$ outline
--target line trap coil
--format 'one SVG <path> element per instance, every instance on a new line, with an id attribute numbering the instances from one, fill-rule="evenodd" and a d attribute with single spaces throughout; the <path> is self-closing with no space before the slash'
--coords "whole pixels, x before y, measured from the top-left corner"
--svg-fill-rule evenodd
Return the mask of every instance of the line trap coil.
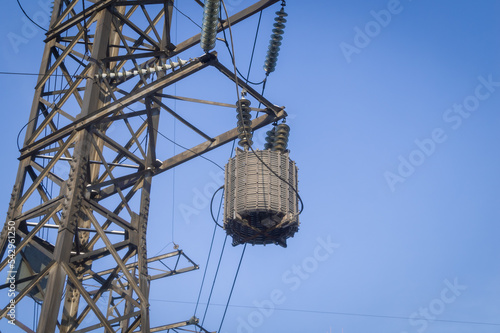
<path id="1" fill-rule="evenodd" d="M 286 248 L 286 240 L 294 235 L 298 230 L 299 224 L 298 195 L 296 191 L 297 187 L 297 168 L 294 161 L 290 160 L 288 151 L 273 150 L 269 149 L 252 151 L 237 149 L 235 157 L 231 158 L 225 167 L 224 228 L 229 236 L 233 237 L 233 246 L 246 243 L 254 244 L 277 244 Z"/>

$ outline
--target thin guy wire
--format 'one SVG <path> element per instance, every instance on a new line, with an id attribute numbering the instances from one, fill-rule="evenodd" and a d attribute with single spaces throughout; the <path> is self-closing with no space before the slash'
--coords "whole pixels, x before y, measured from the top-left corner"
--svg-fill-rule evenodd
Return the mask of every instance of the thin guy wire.
<path id="1" fill-rule="evenodd" d="M 201 29 L 202 29 L 202 27 L 187 15 L 181 11 L 173 4 L 171 5 L 180 13 L 188 19 L 198 27 Z"/>
<path id="2" fill-rule="evenodd" d="M 47 32 L 48 30 L 42 27 L 38 24 L 26 13 L 19 0 L 17 0 L 18 5 L 25 16 L 34 24 L 41 29 Z"/>
<path id="3" fill-rule="evenodd" d="M 172 209 L 171 220 L 171 234 L 172 242 L 175 248 L 175 239 L 174 234 L 175 228 L 175 186 L 176 172 L 176 168 L 173 168 L 172 173 L 172 206 L 171 211 Z M 175 42 L 177 45 L 178 37 L 178 14 L 179 10 L 177 9 L 175 16 Z M 176 139 L 176 126 L 177 120 L 175 117 L 173 120 L 173 130 L 174 142 Z M 174 94 L 177 95 L 177 81 L 174 85 Z M 177 104 L 177 100 L 174 100 L 174 111 L 176 111 Z M 173 149 L 173 155 L 176 156 L 176 147 L 174 144 Z"/>
<path id="4" fill-rule="evenodd" d="M 203 275 L 202 280 L 197 299 L 195 309 L 193 315 L 196 316 L 196 314 L 200 301 L 201 295 L 205 280 L 208 266 L 214 242 L 216 232 L 217 228 L 217 225 L 214 225 L 214 229 L 213 231 L 212 238 L 207 258 Z"/>
<path id="5" fill-rule="evenodd" d="M 215 284 L 218 273 L 222 259 L 228 235 L 226 234 L 223 245 L 221 253 L 219 259 L 216 271 L 209 296 L 203 317 L 201 326 L 203 326 L 206 315 L 207 312 L 209 307 Z"/>
<path id="6" fill-rule="evenodd" d="M 221 0 L 226 16 L 226 20 L 228 24 L 228 28 L 230 36 L 232 55 L 231 59 L 234 69 L 235 80 L 235 84 L 237 99 L 238 105 L 240 105 L 239 85 L 238 80 L 237 72 L 237 68 L 235 59 L 234 44 L 231 25 L 228 14 L 225 4 L 223 0 Z M 241 108 L 238 109 L 241 111 L 239 111 L 241 119 L 243 119 L 242 115 Z M 248 137 L 248 133 L 246 133 L 247 135 Z"/>
<path id="7" fill-rule="evenodd" d="M 381 318 L 403 320 L 408 320 L 408 317 L 400 316 L 384 315 L 368 314 L 349 312 L 327 311 L 313 310 L 301 309 L 279 308 L 274 308 L 275 311 L 284 311 L 306 313 L 310 313 L 332 315 L 355 316 L 362 317 Z M 437 319 L 433 319 L 433 321 L 439 322 L 461 324 L 467 325 L 468 324 L 477 325 L 500 326 L 500 323 L 495 323 L 476 321 L 461 321 L 455 320 Z M 159 299 L 149 299 L 152 301 L 164 302 L 168 303 L 189 304 L 193 304 L 193 302 L 185 301 L 179 301 Z M 255 309 L 255 306 L 249 305 L 230 305 L 230 307 L 241 308 Z M 225 304 L 217 303 L 212 303 L 213 306 L 225 306 Z"/>
<path id="8" fill-rule="evenodd" d="M 0 71 L 0 75 L 11 75 L 28 76 L 44 76 L 45 74 L 30 73 L 20 72 L 16 72 Z M 62 74 L 53 74 L 50 76 L 65 76 Z M 74 77 L 73 75 L 72 77 Z"/>
<path id="9" fill-rule="evenodd" d="M 235 285 L 238 275 L 241 265 L 245 252 L 246 248 L 248 243 L 245 243 L 240 259 L 235 276 L 233 282 L 231 289 L 225 308 L 221 322 L 219 327 L 218 332 L 221 332 L 221 330 L 227 311 L 232 295 Z"/>
<path id="10" fill-rule="evenodd" d="M 246 83 L 251 83 L 249 84 L 258 85 L 262 84 L 265 82 L 266 78 L 259 82 L 253 82 L 249 80 L 249 76 L 245 77 L 239 70 L 240 69 L 236 68 L 236 72 L 243 78 L 245 79 Z M 223 40 L 226 47 L 232 60 L 233 60 L 234 56 L 229 45 L 225 31 L 225 29 L 222 29 L 223 36 L 224 36 Z M 262 12 L 261 10 L 258 25 L 255 38 L 254 39 L 254 49 L 253 49 L 251 58 L 253 59 L 253 56 L 255 48 L 258 33 L 260 26 Z M 222 11 L 220 14 L 220 21 L 222 21 Z M 229 25 L 229 20 L 228 22 L 228 27 Z"/>
<path id="11" fill-rule="evenodd" d="M 258 40 L 258 35 L 260 28 L 261 20 L 263 11 L 260 11 L 257 27 L 254 40 L 251 56 L 249 66 L 247 73 L 246 82 L 247 84 L 249 81 L 250 73 L 253 61 L 256 46 L 257 38 Z"/>
<path id="12" fill-rule="evenodd" d="M 203 288 L 209 261 L 211 256 L 216 230 L 217 230 L 217 222 L 215 223 L 210 247 L 209 252 L 207 259 L 203 276 L 202 280 L 194 313 L 195 316 L 198 307 L 202 291 Z M 218 210 L 217 216 L 217 220 L 219 219 L 221 207 L 222 207 L 223 197 L 221 197 Z M 233 140 L 232 146 L 230 152 L 230 158 L 232 158 L 234 151 L 235 144 L 236 140 Z M 214 277 L 214 281 L 217 277 L 217 272 Z M 207 306 L 208 308 L 208 304 L 207 302 Z M 212 207 L 209 208 L 212 209 Z M 227 234 L 226 237 L 227 239 Z"/>
<path id="13" fill-rule="evenodd" d="M 237 73 L 243 78 L 245 78 L 245 81 L 250 84 L 254 85 L 258 85 L 263 84 L 266 80 L 266 78 L 259 82 L 254 82 L 249 80 L 248 77 L 246 79 L 245 76 L 238 70 L 240 69 L 236 68 Z M 233 55 L 229 46 L 229 42 L 228 44 L 227 39 L 225 32 L 225 28 L 224 30 L 222 30 L 224 37 L 224 42 L 231 58 L 232 60 L 233 56 Z"/>

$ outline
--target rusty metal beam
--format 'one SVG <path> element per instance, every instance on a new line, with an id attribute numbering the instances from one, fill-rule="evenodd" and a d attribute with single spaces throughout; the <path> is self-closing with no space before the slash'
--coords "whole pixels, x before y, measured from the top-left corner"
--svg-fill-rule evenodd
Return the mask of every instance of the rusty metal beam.
<path id="1" fill-rule="evenodd" d="M 162 162 L 162 164 L 156 172 L 157 175 L 174 167 L 194 158 L 223 145 L 237 138 L 239 134 L 238 129 L 235 128 L 218 136 L 217 136 L 211 141 L 207 141 L 183 152 Z M 251 127 L 252 131 L 256 130 L 281 119 L 285 118 L 287 115 L 285 111 L 281 109 L 276 116 L 267 115 L 267 114 L 253 120 Z"/>
<path id="2" fill-rule="evenodd" d="M 193 74 L 210 65 L 216 57 L 216 52 L 205 55 L 199 58 L 177 70 L 137 90 L 137 91 L 123 97 L 118 100 L 103 107 L 91 114 L 82 117 L 77 121 L 64 127 L 59 130 L 44 137 L 24 147 L 21 151 L 22 154 L 20 160 L 47 146 L 69 135 L 73 132 L 80 130 L 98 122 L 107 116 L 153 94 L 157 91 L 162 89 L 188 76 Z"/>

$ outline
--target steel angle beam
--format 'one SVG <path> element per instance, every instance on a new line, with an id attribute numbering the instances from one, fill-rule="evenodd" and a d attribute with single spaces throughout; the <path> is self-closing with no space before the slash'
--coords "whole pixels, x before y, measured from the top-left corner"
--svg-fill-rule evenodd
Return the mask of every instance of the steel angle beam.
<path id="1" fill-rule="evenodd" d="M 155 174 L 159 174 L 185 162 L 223 145 L 236 139 L 239 135 L 238 128 L 233 129 L 213 138 L 213 141 L 207 141 L 185 151 L 162 162 L 162 165 L 155 172 Z M 267 114 L 253 120 L 251 127 L 252 131 L 263 127 L 286 117 L 287 115 L 285 111 L 281 109 L 276 116 Z"/>
<path id="2" fill-rule="evenodd" d="M 20 159 L 23 159 L 37 151 L 69 135 L 75 131 L 78 131 L 98 122 L 117 111 L 123 109 L 132 104 L 148 96 L 193 74 L 210 65 L 216 58 L 216 52 L 204 55 L 185 65 L 179 69 L 139 89 L 135 92 L 125 96 L 105 106 L 93 113 L 83 117 L 77 121 L 64 127 L 59 130 L 48 135 L 28 145 L 21 149 L 21 155 Z"/>

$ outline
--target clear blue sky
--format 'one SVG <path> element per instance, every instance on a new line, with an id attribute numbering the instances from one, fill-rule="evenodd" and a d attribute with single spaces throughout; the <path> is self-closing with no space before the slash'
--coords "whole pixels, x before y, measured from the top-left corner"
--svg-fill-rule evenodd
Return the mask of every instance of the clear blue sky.
<path id="1" fill-rule="evenodd" d="M 265 94 L 273 103 L 286 106 L 291 133 L 289 149 L 299 168 L 299 189 L 305 204 L 299 231 L 286 249 L 274 246 L 247 247 L 222 332 L 252 333 L 288 332 L 349 333 L 382 332 L 387 333 L 500 332 L 500 149 L 500 34 L 500 1 L 407 0 L 287 1 L 286 8 L 289 15 L 276 72 L 270 75 Z M 155 178 L 149 229 L 149 254 L 172 250 L 173 239 L 202 269 L 153 283 L 151 299 L 152 326 L 188 319 L 193 313 L 214 227 L 204 193 L 221 184 L 219 169 L 205 160 L 197 159 Z M 16 136 L 28 119 L 36 77 L 0 75 L 3 120 L 0 124 L 3 143 L 0 199 L 6 212 L 18 164 Z M 41 62 L 43 33 L 39 30 L 30 30 L 14 0 L 6 1 L 0 14 L 1 71 L 37 73 Z M 218 329 L 243 247 L 231 247 L 228 240 L 204 325 L 210 332 Z M 234 28 L 236 63 L 246 73 L 257 21 L 257 16 Z M 263 79 L 262 67 L 277 4 L 264 13 L 251 76 L 253 80 Z M 228 84 L 202 91 L 179 84 L 177 94 L 234 103 L 234 87 Z M 224 231 L 217 230 L 201 303 L 206 303 L 224 239 Z M 218 118 L 235 119 L 231 110 L 211 111 L 203 124 L 213 135 L 222 129 Z M 178 42 L 200 29 L 180 15 L 175 15 Z M 164 133 L 183 144 L 192 144 L 180 125 L 165 124 Z M 201 24 L 201 9 L 184 0 L 176 2 L 178 7 Z M 43 21 L 44 12 L 36 0 L 21 0 L 27 12 Z M 207 155 L 223 166 L 228 161 L 230 144 Z M 227 0 L 231 12 L 239 11 L 254 1 Z M 224 45 L 218 41 L 216 48 L 226 66 L 231 65 Z M 0 329 L 3 333 L 20 331 L 1 321 Z M 22 317 L 31 324 L 33 308 L 25 308 Z M 23 42 L 14 47 L 8 37 L 23 36 Z M 202 55 L 201 49 L 193 48 L 185 57 Z M 187 106 L 179 101 L 174 107 L 187 114 Z M 262 134 L 256 134 L 256 148 L 262 148 Z M 185 214 L 186 207 L 195 208 L 198 214 Z M 203 318 L 204 304 L 199 305 L 197 316 Z"/>

